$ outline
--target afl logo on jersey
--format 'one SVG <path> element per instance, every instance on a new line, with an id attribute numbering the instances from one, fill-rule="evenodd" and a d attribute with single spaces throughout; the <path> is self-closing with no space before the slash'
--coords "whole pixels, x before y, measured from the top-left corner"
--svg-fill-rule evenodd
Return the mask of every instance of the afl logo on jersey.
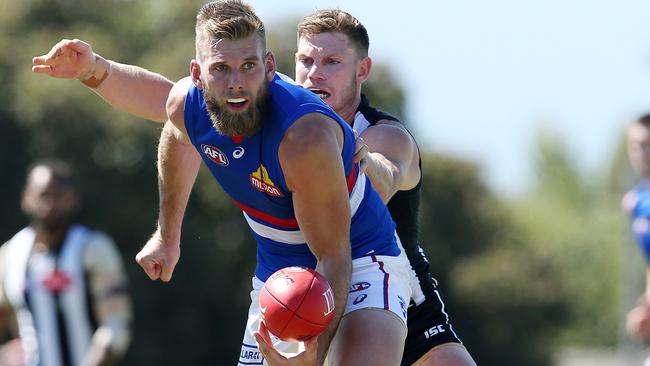
<path id="1" fill-rule="evenodd" d="M 229 162 L 227 157 L 222 151 L 215 147 L 210 145 L 202 144 L 201 147 L 202 152 L 212 161 L 217 164 L 223 166 L 228 166 Z"/>

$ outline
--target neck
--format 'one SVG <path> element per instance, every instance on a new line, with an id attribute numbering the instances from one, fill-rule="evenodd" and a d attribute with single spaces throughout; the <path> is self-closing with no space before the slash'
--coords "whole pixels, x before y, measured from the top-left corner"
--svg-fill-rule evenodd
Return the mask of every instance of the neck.
<path id="1" fill-rule="evenodd" d="M 62 243 L 69 229 L 69 225 L 62 225 L 55 228 L 49 228 L 42 224 L 34 224 L 31 225 L 35 232 L 35 242 L 39 247 L 43 247 L 45 249 L 52 249 L 56 247 Z"/>
<path id="2" fill-rule="evenodd" d="M 336 111 L 339 116 L 343 118 L 349 125 L 353 125 L 356 113 L 361 101 L 361 97 L 358 93 L 355 98 L 353 103 L 347 105 L 339 111 Z"/>

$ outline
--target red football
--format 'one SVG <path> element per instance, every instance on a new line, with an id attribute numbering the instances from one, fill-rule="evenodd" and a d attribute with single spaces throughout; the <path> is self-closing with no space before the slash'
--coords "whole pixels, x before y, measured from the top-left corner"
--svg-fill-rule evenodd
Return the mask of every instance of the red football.
<path id="1" fill-rule="evenodd" d="M 277 271 L 268 278 L 263 287 L 260 294 L 259 302 L 262 319 L 267 329 L 275 336 L 286 341 L 304 341 L 321 333 L 327 328 L 333 318 L 334 298 L 331 288 L 326 278 L 312 269 L 301 267 L 287 267 Z"/>

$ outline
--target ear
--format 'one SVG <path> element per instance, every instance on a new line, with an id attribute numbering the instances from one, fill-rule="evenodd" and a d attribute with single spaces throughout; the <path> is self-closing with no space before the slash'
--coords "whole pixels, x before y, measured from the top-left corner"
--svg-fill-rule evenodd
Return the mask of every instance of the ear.
<path id="1" fill-rule="evenodd" d="M 372 61 L 370 57 L 367 56 L 365 57 L 359 61 L 357 69 L 357 79 L 362 83 L 366 81 L 369 77 L 372 66 Z"/>
<path id="2" fill-rule="evenodd" d="M 265 56 L 264 60 L 266 77 L 267 81 L 271 81 L 275 75 L 276 71 L 276 63 L 275 58 L 272 52 L 269 51 Z"/>
<path id="3" fill-rule="evenodd" d="M 21 199 L 20 206 L 21 204 L 21 209 L 24 213 L 29 214 L 31 206 L 29 200 L 29 198 L 27 194 L 27 187 L 26 187 L 22 190 L 21 195 Z"/>
<path id="4" fill-rule="evenodd" d="M 203 84 L 201 78 L 201 71 L 200 66 L 197 60 L 196 59 L 192 59 L 190 63 L 190 74 L 192 81 L 197 88 L 199 89 L 203 89 Z"/>

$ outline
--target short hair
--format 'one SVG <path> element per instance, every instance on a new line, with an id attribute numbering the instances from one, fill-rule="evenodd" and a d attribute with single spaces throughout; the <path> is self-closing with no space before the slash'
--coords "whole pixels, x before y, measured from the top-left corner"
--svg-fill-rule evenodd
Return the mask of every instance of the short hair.
<path id="1" fill-rule="evenodd" d="M 206 35 L 216 39 L 220 39 L 237 40 L 246 38 L 256 33 L 262 42 L 263 49 L 266 50 L 266 43 L 265 28 L 263 23 L 255 13 L 253 7 L 244 3 L 240 0 L 221 0 L 207 3 L 201 7 L 198 13 L 195 27 L 196 37 L 196 51 L 198 56 L 200 48 L 199 42 L 203 40 Z"/>
<path id="2" fill-rule="evenodd" d="M 77 191 L 79 188 L 77 179 L 71 165 L 62 160 L 54 158 L 44 159 L 33 162 L 28 168 L 25 182 L 25 187 L 30 184 L 30 181 L 33 171 L 40 167 L 46 167 L 52 174 L 53 179 L 65 187 Z"/>
<path id="3" fill-rule="evenodd" d="M 636 123 L 643 126 L 647 128 L 650 127 L 650 113 L 648 114 L 646 114 L 637 119 Z"/>
<path id="4" fill-rule="evenodd" d="M 369 44 L 369 38 L 367 30 L 359 20 L 350 14 L 339 9 L 323 9 L 307 15 L 302 20 L 298 25 L 298 32 L 297 34 L 298 40 L 302 37 L 310 35 L 331 32 L 340 32 L 346 35 L 357 51 L 360 57 L 364 57 L 368 56 Z"/>

